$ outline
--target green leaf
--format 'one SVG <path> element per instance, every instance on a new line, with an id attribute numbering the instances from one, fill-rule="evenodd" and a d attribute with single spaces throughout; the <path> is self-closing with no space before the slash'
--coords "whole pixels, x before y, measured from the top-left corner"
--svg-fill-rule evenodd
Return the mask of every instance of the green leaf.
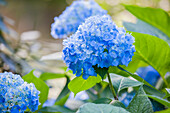
<path id="1" fill-rule="evenodd" d="M 127 68 L 125 65 L 123 68 L 132 73 L 135 73 L 136 72 L 138 68 L 143 67 L 145 67 L 149 65 L 147 64 L 141 60 L 140 59 L 139 60 L 137 56 L 133 56 L 132 59 L 132 61 L 128 64 Z"/>
<path id="2" fill-rule="evenodd" d="M 45 82 L 38 78 L 34 76 L 33 72 L 35 71 L 33 69 L 31 72 L 24 76 L 23 75 L 23 80 L 29 83 L 33 83 L 37 89 L 38 90 L 40 91 L 39 97 L 40 95 L 39 102 L 42 104 L 39 106 L 39 110 L 42 106 L 43 104 L 47 99 L 49 90 L 49 88 L 46 84 Z"/>
<path id="3" fill-rule="evenodd" d="M 170 88 L 165 88 L 166 96 L 165 94 L 164 99 L 170 97 Z"/>
<path id="4" fill-rule="evenodd" d="M 97 77 L 93 76 L 89 76 L 87 80 L 83 79 L 81 75 L 80 77 L 75 77 L 68 85 L 68 87 L 70 90 L 71 91 L 74 93 L 75 96 L 78 92 L 89 89 L 92 87 L 97 83 L 101 82 L 101 78 L 98 74 Z"/>
<path id="5" fill-rule="evenodd" d="M 170 109 L 168 109 L 164 110 L 155 112 L 156 113 L 170 113 Z"/>
<path id="6" fill-rule="evenodd" d="M 124 76 L 125 77 L 129 77 L 130 75 L 126 72 L 119 69 L 115 66 L 110 66 L 108 72 L 111 73 L 112 73 Z"/>
<path id="7" fill-rule="evenodd" d="M 39 110 L 39 112 L 48 113 L 58 112 L 65 113 L 74 113 L 76 112 L 69 109 L 64 107 L 64 106 L 55 105 L 53 106 L 45 107 Z"/>
<path id="8" fill-rule="evenodd" d="M 144 91 L 142 86 L 141 86 L 135 96 L 132 100 L 127 108 L 128 111 L 134 113 L 153 113 L 152 105 L 149 99 L 147 99 L 149 98 L 144 95 L 146 95 Z"/>
<path id="9" fill-rule="evenodd" d="M 79 110 L 75 113 L 130 113 L 127 111 L 123 108 L 107 104 L 97 104 L 91 103 L 87 103 L 83 105 L 78 109 Z"/>
<path id="10" fill-rule="evenodd" d="M 42 73 L 39 78 L 45 81 L 46 80 L 59 78 L 66 77 L 66 75 L 61 73 L 52 73 L 44 72 L 46 73 Z"/>
<path id="11" fill-rule="evenodd" d="M 108 71 L 108 68 L 104 68 L 106 67 L 102 68 L 95 66 L 94 68 L 96 72 L 96 73 L 100 75 L 103 80 L 105 76 Z"/>
<path id="12" fill-rule="evenodd" d="M 94 101 L 93 102 L 93 103 L 98 104 L 108 104 L 113 100 L 109 98 L 101 98 L 99 99 L 98 99 Z"/>
<path id="13" fill-rule="evenodd" d="M 150 84 L 142 78 L 139 76 L 135 74 L 129 72 L 119 66 L 118 67 L 121 71 L 121 73 L 119 73 L 119 75 L 126 77 L 128 77 L 126 76 L 129 75 L 130 76 L 132 77 L 140 82 L 141 82 L 147 85 L 148 86 L 149 86 L 155 89 L 156 91 L 157 89 Z M 127 75 L 124 75 L 123 73 L 122 75 L 122 71 L 123 72 L 126 73 Z"/>
<path id="14" fill-rule="evenodd" d="M 168 44 L 164 41 L 161 39 L 157 38 L 157 37 L 146 34 L 139 33 L 133 32 L 132 34 L 135 38 L 135 43 L 134 43 L 136 51 L 135 54 L 138 58 L 139 59 L 150 65 L 159 72 L 159 73 L 163 79 L 166 84 L 168 84 L 165 79 L 164 77 L 167 71 L 168 72 L 170 68 L 170 59 L 169 61 L 170 55 L 170 48 Z"/>
<path id="15" fill-rule="evenodd" d="M 123 26 L 125 26 L 125 28 L 129 31 L 137 32 L 141 33 L 148 34 L 155 36 L 162 39 L 168 43 L 170 44 L 170 38 L 165 34 L 157 28 L 139 19 L 138 19 L 136 23 L 124 22 L 123 21 Z"/>
<path id="16" fill-rule="evenodd" d="M 125 105 L 121 102 L 117 100 L 114 100 L 112 104 L 111 102 L 111 105 L 124 108 L 126 109 Z"/>
<path id="17" fill-rule="evenodd" d="M 163 32 L 169 37 L 170 37 L 170 15 L 169 17 L 168 13 L 161 9 L 156 9 L 147 7 L 145 8 L 132 5 L 124 5 L 126 9 L 134 15 L 141 20 L 142 20 L 157 28 Z"/>
<path id="18" fill-rule="evenodd" d="M 70 92 L 68 88 L 68 83 L 69 85 L 70 80 L 68 76 L 66 76 L 66 80 L 67 78 L 66 83 L 63 89 L 59 95 L 55 103 L 55 105 L 64 105 L 67 100 L 69 96 Z"/>
<path id="19" fill-rule="evenodd" d="M 165 106 L 170 107 L 170 102 L 169 101 L 154 95 L 145 95 L 152 99 L 164 105 Z"/>
<path id="20" fill-rule="evenodd" d="M 134 87 L 142 85 L 143 83 L 133 80 L 129 78 L 120 76 L 119 75 L 111 74 L 110 72 L 111 78 L 111 79 L 113 86 L 114 87 L 116 92 L 117 92 L 117 96 L 121 90 L 129 87 Z"/>
<path id="21" fill-rule="evenodd" d="M 92 99 L 92 101 L 98 99 L 98 97 L 91 89 L 87 89 L 89 90 L 86 90 L 86 92 L 88 95 L 91 101 Z"/>
<path id="22" fill-rule="evenodd" d="M 145 85 L 143 87 L 146 93 L 150 95 L 154 95 L 158 96 L 162 98 L 165 96 L 165 93 L 162 92 L 153 88 L 149 87 Z"/>

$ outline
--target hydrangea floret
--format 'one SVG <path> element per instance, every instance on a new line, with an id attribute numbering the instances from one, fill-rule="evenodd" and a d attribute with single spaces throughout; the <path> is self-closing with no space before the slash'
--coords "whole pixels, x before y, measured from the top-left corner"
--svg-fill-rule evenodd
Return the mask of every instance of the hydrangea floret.
<path id="1" fill-rule="evenodd" d="M 0 112 L 3 113 L 9 112 L 14 113 L 24 113 L 24 111 L 28 108 L 33 112 L 37 110 L 39 105 L 40 105 L 39 100 L 39 96 L 38 96 L 40 93 L 36 88 L 33 83 L 28 84 L 27 82 L 23 82 L 25 81 L 19 76 L 21 75 L 14 74 L 10 72 L 3 72 L 5 73 L 0 73 Z"/>
<path id="2" fill-rule="evenodd" d="M 94 68 L 94 67 L 103 68 L 107 68 L 110 66 L 126 65 L 127 66 L 132 59 L 132 57 L 134 54 L 135 50 L 135 46 L 133 45 L 134 41 L 134 37 L 130 34 L 125 32 L 124 28 L 118 28 L 114 22 L 112 20 L 110 16 L 106 15 L 102 16 L 94 16 L 90 17 L 81 25 L 79 27 L 75 34 L 74 34 L 68 38 L 63 41 L 64 48 L 63 51 L 63 59 L 66 64 L 69 70 L 70 68 L 77 77 L 82 75 L 83 78 L 86 79 L 90 76 L 97 76 L 97 74 Z"/>
<path id="3" fill-rule="evenodd" d="M 85 19 L 91 16 L 98 15 L 102 15 L 107 14 L 107 11 L 101 8 L 95 1 L 91 0 L 79 0 L 75 1 L 68 7 L 66 9 L 59 17 L 55 17 L 54 20 L 55 21 L 51 26 L 51 35 L 55 38 L 62 38 L 66 37 L 71 34 L 75 32 L 78 28 L 78 27 L 81 23 L 85 21 Z"/>

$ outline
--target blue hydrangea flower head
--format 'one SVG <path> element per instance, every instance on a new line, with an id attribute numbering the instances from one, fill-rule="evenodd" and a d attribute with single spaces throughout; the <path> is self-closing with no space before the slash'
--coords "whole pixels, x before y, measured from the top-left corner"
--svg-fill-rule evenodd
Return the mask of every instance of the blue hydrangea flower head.
<path id="1" fill-rule="evenodd" d="M 51 35 L 55 38 L 62 38 L 66 37 L 71 34 L 75 32 L 78 28 L 78 27 L 81 23 L 85 21 L 85 19 L 91 16 L 98 15 L 102 15 L 107 14 L 107 11 L 101 8 L 95 1 L 91 0 L 79 0 L 75 1 L 68 7 L 66 9 L 59 17 L 55 17 L 54 19 L 54 23 L 51 26 Z"/>
<path id="2" fill-rule="evenodd" d="M 38 109 L 38 105 L 40 105 L 39 100 L 39 96 L 38 96 L 40 93 L 32 83 L 29 84 L 23 80 L 20 76 L 21 75 L 17 75 L 10 72 L 6 72 L 4 73 L 0 73 L 0 112 L 3 113 L 9 112 L 14 113 L 24 113 L 24 111 L 28 108 L 33 112 L 37 110 Z"/>
<path id="3" fill-rule="evenodd" d="M 76 76 L 79 76 L 83 74 L 83 78 L 86 79 L 90 76 L 97 76 L 94 67 L 104 68 L 108 68 L 110 66 L 126 65 L 127 66 L 131 60 L 133 55 L 134 55 L 135 49 L 134 44 L 133 46 L 134 41 L 134 37 L 130 34 L 126 33 L 126 31 L 122 28 L 118 28 L 114 22 L 112 20 L 110 16 L 106 15 L 102 16 L 94 16 L 90 17 L 81 25 L 79 27 L 75 34 L 74 34 L 68 38 L 63 41 L 64 46 L 63 53 L 63 59 L 69 69 L 71 69 Z"/>

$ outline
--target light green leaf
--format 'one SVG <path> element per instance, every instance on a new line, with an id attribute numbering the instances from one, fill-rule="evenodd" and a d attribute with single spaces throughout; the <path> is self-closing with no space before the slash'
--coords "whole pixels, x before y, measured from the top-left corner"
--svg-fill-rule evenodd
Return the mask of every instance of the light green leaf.
<path id="1" fill-rule="evenodd" d="M 119 75 L 111 74 L 110 72 L 111 78 L 111 79 L 113 86 L 114 87 L 116 92 L 117 92 L 117 96 L 121 90 L 129 87 L 134 87 L 142 85 L 143 83 L 133 80 L 129 78 L 120 76 Z"/>
<path id="2" fill-rule="evenodd" d="M 170 37 L 170 15 L 169 17 L 168 13 L 161 9 L 156 9 L 147 7 L 145 8 L 132 5 L 124 5 L 126 9 L 134 15 L 141 20 L 142 20 L 148 23 L 157 28 L 163 32 L 169 37 Z"/>
<path id="3" fill-rule="evenodd" d="M 115 66 L 110 66 L 108 72 L 111 73 L 112 73 L 124 76 L 125 77 L 131 76 L 128 74 L 128 73 L 119 69 Z"/>
<path id="4" fill-rule="evenodd" d="M 135 43 L 134 43 L 136 51 L 135 54 L 138 58 L 139 59 L 150 65 L 157 70 L 163 79 L 166 83 L 167 84 L 168 84 L 165 79 L 164 77 L 167 71 L 168 72 L 170 68 L 170 48 L 168 44 L 164 41 L 163 40 L 151 35 L 145 34 L 140 33 L 132 32 L 132 34 L 135 38 Z"/>
<path id="5" fill-rule="evenodd" d="M 170 108 L 165 110 L 154 112 L 157 113 L 170 113 Z"/>
<path id="6" fill-rule="evenodd" d="M 23 75 L 23 80 L 29 83 L 33 83 L 37 89 L 38 90 L 40 91 L 39 97 L 40 95 L 39 102 L 42 104 L 39 106 L 39 110 L 42 106 L 43 104 L 47 99 L 49 90 L 49 88 L 46 84 L 45 82 L 38 78 L 34 76 L 33 72 L 35 71 L 33 69 L 31 72 L 24 76 Z"/>
<path id="7" fill-rule="evenodd" d="M 44 72 L 46 73 L 42 73 L 39 78 L 45 81 L 46 80 L 59 78 L 66 77 L 66 75 L 61 73 L 52 73 Z"/>
<path id="8" fill-rule="evenodd" d="M 128 111 L 134 113 L 153 113 L 152 105 L 149 99 L 147 99 L 149 98 L 144 95 L 146 95 L 144 91 L 142 86 L 141 86 L 135 96 L 132 100 L 127 108 Z"/>
<path id="9" fill-rule="evenodd" d="M 97 77 L 93 76 L 89 76 L 87 80 L 83 79 L 82 76 L 74 78 L 68 85 L 68 87 L 70 90 L 71 91 L 74 93 L 75 96 L 78 92 L 89 89 L 95 85 L 97 83 L 101 82 L 101 78 L 98 74 Z"/>
<path id="10" fill-rule="evenodd" d="M 94 101 L 93 102 L 93 103 L 98 104 L 108 104 L 113 100 L 109 98 L 101 98 L 99 99 L 98 99 Z"/>
<path id="11" fill-rule="evenodd" d="M 145 95 L 152 99 L 164 105 L 165 106 L 169 107 L 170 109 L 170 102 L 169 101 L 154 95 Z"/>
<path id="12" fill-rule="evenodd" d="M 55 105 L 53 106 L 45 107 L 39 110 L 39 112 L 46 113 L 54 113 L 52 112 L 56 113 L 54 112 L 65 113 L 75 113 L 75 112 L 69 109 L 64 107 L 64 106 Z"/>
<path id="13" fill-rule="evenodd" d="M 78 109 L 79 110 L 75 113 L 130 113 L 127 111 L 123 108 L 107 104 L 97 104 L 91 103 L 87 103 L 83 105 Z"/>
<path id="14" fill-rule="evenodd" d="M 138 58 L 137 56 L 133 56 L 132 59 L 132 61 L 128 64 L 127 68 L 125 65 L 123 68 L 132 73 L 135 73 L 136 72 L 138 68 L 143 67 L 149 66 L 148 65 L 148 64 L 139 59 Z"/>

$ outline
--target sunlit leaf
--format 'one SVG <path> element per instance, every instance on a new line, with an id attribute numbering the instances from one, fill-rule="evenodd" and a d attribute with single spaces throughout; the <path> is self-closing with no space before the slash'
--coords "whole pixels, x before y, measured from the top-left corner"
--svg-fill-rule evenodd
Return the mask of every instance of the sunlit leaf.
<path id="1" fill-rule="evenodd" d="M 33 69 L 31 72 L 24 76 L 23 77 L 24 81 L 28 82 L 29 83 L 33 83 L 37 89 L 38 90 L 40 91 L 39 97 L 40 95 L 39 102 L 42 104 L 39 106 L 39 110 L 42 106 L 43 104 L 47 99 L 49 90 L 49 88 L 46 84 L 45 82 L 38 78 L 34 76 L 33 72 L 35 71 Z"/>

